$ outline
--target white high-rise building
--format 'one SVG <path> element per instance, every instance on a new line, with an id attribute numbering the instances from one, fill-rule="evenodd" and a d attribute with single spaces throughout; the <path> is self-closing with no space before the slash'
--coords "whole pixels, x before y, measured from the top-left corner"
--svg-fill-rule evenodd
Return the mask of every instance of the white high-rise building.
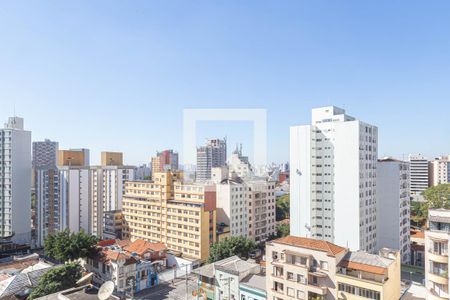
<path id="1" fill-rule="evenodd" d="M 359 249 L 372 252 L 376 250 L 376 176 L 378 131 L 377 127 L 363 122 L 345 114 L 345 110 L 332 106 L 312 109 L 312 125 L 295 126 L 290 128 L 290 195 L 291 217 L 291 235 L 323 239 L 330 242 L 347 246 L 351 249 Z"/>
<path id="2" fill-rule="evenodd" d="M 108 211 L 120 210 L 122 206 L 122 197 L 124 193 L 125 181 L 135 180 L 135 167 L 131 166 L 62 166 L 55 169 L 37 169 L 36 174 L 36 200 L 37 204 L 36 215 L 37 223 L 36 242 L 37 246 L 42 246 L 46 236 L 50 233 L 68 228 L 74 232 L 82 230 L 101 238 L 103 231 L 104 213 Z"/>
<path id="3" fill-rule="evenodd" d="M 409 179 L 410 174 L 409 163 L 391 158 L 386 158 L 378 160 L 377 171 L 377 212 L 379 217 L 377 220 L 377 249 L 388 248 L 400 250 L 401 259 L 402 263 L 408 264 L 410 261 L 410 202 Z"/>
<path id="4" fill-rule="evenodd" d="M 205 146 L 197 147 L 197 159 L 196 180 L 203 181 L 211 179 L 211 169 L 217 167 L 221 167 L 226 165 L 227 157 L 227 152 L 226 139 L 210 139 Z"/>
<path id="5" fill-rule="evenodd" d="M 420 154 L 415 155 L 410 153 L 409 157 L 410 167 L 410 192 L 411 196 L 419 196 L 422 192 L 428 188 L 429 184 L 429 161 L 424 156 Z"/>
<path id="6" fill-rule="evenodd" d="M 31 153 L 31 132 L 24 130 L 24 123 L 23 118 L 15 117 L 10 117 L 2 130 L 0 128 L 0 238 L 9 238 L 16 243 L 30 243 L 31 237 L 31 176 L 32 172 Z"/>
<path id="7" fill-rule="evenodd" d="M 446 155 L 448 156 L 442 156 L 430 162 L 430 174 L 429 172 L 430 180 L 430 186 L 435 186 L 441 184 L 445 184 L 450 183 L 450 155 Z"/>
<path id="8" fill-rule="evenodd" d="M 254 175 L 250 164 L 247 156 L 243 156 L 242 153 L 242 144 L 240 147 L 236 147 L 235 151 L 232 153 L 228 166 L 230 172 L 235 172 L 239 177 L 244 178 L 251 177 Z"/>

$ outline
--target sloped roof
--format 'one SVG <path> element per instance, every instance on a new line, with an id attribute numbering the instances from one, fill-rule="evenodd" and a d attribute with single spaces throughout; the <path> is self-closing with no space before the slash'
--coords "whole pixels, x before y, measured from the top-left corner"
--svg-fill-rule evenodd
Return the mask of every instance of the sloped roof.
<path id="1" fill-rule="evenodd" d="M 326 241 L 309 238 L 293 236 L 288 236 L 281 238 L 271 241 L 274 243 L 278 243 L 295 246 L 308 249 L 326 252 L 328 255 L 333 257 L 342 252 L 347 250 L 347 249 Z"/>
<path id="2" fill-rule="evenodd" d="M 11 278 L 5 280 L 0 283 L 0 298 L 9 296 L 14 295 L 28 288 L 36 287 L 38 283 L 41 276 L 54 267 L 51 267 L 43 268 L 36 270 L 31 271 L 27 273 L 21 273 L 11 277 Z"/>
<path id="3" fill-rule="evenodd" d="M 356 251 L 354 252 L 348 252 L 344 257 L 340 263 L 339 266 L 348 268 L 367 272 L 377 274 L 385 274 L 386 269 L 395 261 L 378 255 L 370 254 L 366 252 L 362 251 Z"/>
<path id="4" fill-rule="evenodd" d="M 153 252 L 157 252 L 167 250 L 167 248 L 165 244 L 161 243 L 151 243 L 144 240 L 138 239 L 133 242 L 129 245 L 124 247 L 124 250 L 131 253 L 134 252 L 138 254 L 138 255 L 142 255 L 147 252 L 149 251 Z"/>

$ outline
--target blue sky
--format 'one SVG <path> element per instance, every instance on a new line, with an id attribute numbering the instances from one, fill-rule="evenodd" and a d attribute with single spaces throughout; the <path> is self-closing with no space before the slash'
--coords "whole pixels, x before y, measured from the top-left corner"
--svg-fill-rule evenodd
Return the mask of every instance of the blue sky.
<path id="1" fill-rule="evenodd" d="M 15 105 L 17 115 L 24 117 L 27 129 L 32 130 L 34 140 L 48 138 L 59 141 L 61 148 L 86 147 L 92 150 L 93 163 L 98 162 L 98 153 L 102 150 L 124 151 L 126 164 L 146 163 L 156 150 L 167 148 L 182 150 L 182 113 L 184 108 L 266 108 L 268 115 L 268 160 L 279 162 L 289 160 L 289 126 L 309 123 L 311 108 L 332 104 L 345 108 L 349 114 L 379 127 L 380 156 L 393 155 L 398 157 L 411 152 L 420 152 L 433 157 L 450 151 L 450 2 L 444 1 L 144 1 L 0 1 L 0 121 L 12 114 Z M 198 126 L 198 143 L 206 137 L 227 135 L 231 149 L 237 141 L 244 143 L 244 150 L 252 151 L 252 125 L 248 123 L 201 122 Z"/>

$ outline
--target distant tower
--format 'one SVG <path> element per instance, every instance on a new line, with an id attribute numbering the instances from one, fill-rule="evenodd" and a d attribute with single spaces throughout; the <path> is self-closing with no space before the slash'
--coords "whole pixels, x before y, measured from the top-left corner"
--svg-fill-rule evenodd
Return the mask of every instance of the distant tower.
<path id="1" fill-rule="evenodd" d="M 215 167 L 221 167 L 226 165 L 227 157 L 227 153 L 226 138 L 222 139 L 211 139 L 207 141 L 206 145 L 197 148 L 197 174 L 196 178 L 198 181 L 202 181 L 211 179 L 211 169 Z"/>

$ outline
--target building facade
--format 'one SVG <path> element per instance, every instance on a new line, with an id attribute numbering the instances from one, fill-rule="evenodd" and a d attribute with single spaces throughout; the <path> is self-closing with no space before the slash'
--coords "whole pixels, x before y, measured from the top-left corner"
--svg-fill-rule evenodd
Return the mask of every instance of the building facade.
<path id="1" fill-rule="evenodd" d="M 130 181 L 125 184 L 125 194 L 123 200 L 124 230 L 124 237 L 132 240 L 141 239 L 152 242 L 160 242 L 166 244 L 170 250 L 182 253 L 184 257 L 205 261 L 209 255 L 209 248 L 216 238 L 216 192 L 211 186 L 182 184 L 182 172 L 161 172 L 153 174 L 153 181 Z"/>
<path id="2" fill-rule="evenodd" d="M 448 252 L 450 244 L 450 210 L 442 209 L 429 209 L 428 228 L 425 232 L 425 284 L 427 291 L 427 300 L 441 300 L 450 298 L 449 287 L 450 282 L 449 281 L 448 271 L 449 267 L 449 259 Z"/>
<path id="3" fill-rule="evenodd" d="M 312 109 L 312 125 L 290 127 L 290 190 L 291 216 L 297 216 L 291 219 L 291 235 L 317 238 L 343 245 L 347 245 L 352 249 L 361 249 L 371 252 L 376 250 L 376 217 L 376 174 L 378 139 L 378 127 L 357 120 L 346 114 L 344 110 L 333 106 Z"/>
<path id="4" fill-rule="evenodd" d="M 121 152 L 101 152 L 101 166 L 122 166 L 123 164 L 123 153 Z"/>
<path id="5" fill-rule="evenodd" d="M 442 156 L 430 162 L 430 169 L 429 176 L 430 174 L 429 180 L 430 186 L 435 186 L 441 184 L 445 184 L 450 183 L 450 155 L 446 155 L 448 156 Z"/>
<path id="6" fill-rule="evenodd" d="M 429 187 L 429 161 L 423 155 L 419 154 L 409 154 L 410 170 L 410 193 L 412 197 L 417 197 L 425 190 Z"/>
<path id="7" fill-rule="evenodd" d="M 310 300 L 361 299 L 396 300 L 400 298 L 400 274 L 401 264 L 398 250 L 381 249 L 378 255 L 368 253 L 364 251 L 350 251 L 346 248 L 338 246 L 326 241 L 292 236 L 288 236 L 266 243 L 266 279 L 267 299 L 280 300 L 301 299 Z"/>
<path id="8" fill-rule="evenodd" d="M 29 244 L 31 240 L 31 177 L 32 173 L 31 150 L 31 132 L 24 130 L 24 122 L 23 118 L 15 117 L 10 117 L 2 130 L 0 128 L 0 238 L 4 238 L 12 241 L 18 244 Z"/>
<path id="9" fill-rule="evenodd" d="M 101 238 L 104 230 L 105 212 L 118 210 L 122 209 L 122 200 L 125 182 L 134 179 L 134 166 L 62 166 L 50 169 L 42 168 L 36 170 L 36 247 L 42 247 L 46 236 L 50 233 L 68 228 L 71 232 L 77 232 L 81 230 Z"/>
<path id="10" fill-rule="evenodd" d="M 226 165 L 227 157 L 227 150 L 226 139 L 210 139 L 205 146 L 197 147 L 197 160 L 196 181 L 203 181 L 211 179 L 211 172 L 212 168 L 221 167 Z"/>
<path id="11" fill-rule="evenodd" d="M 157 155 L 151 159 L 152 174 L 159 173 L 157 172 L 174 171 L 179 170 L 179 157 L 178 153 L 171 149 L 167 150 L 163 151 L 157 152 Z"/>
<path id="12" fill-rule="evenodd" d="M 377 170 L 377 210 L 379 217 L 377 220 L 377 245 L 378 249 L 385 248 L 399 249 L 402 263 L 407 264 L 410 262 L 411 258 L 410 248 L 411 244 L 410 237 L 410 190 L 409 185 L 410 179 L 409 162 L 406 162 L 390 158 L 385 158 L 378 161 Z"/>
<path id="13" fill-rule="evenodd" d="M 57 142 L 49 140 L 48 138 L 43 141 L 39 141 L 33 142 L 32 156 L 32 165 L 34 169 L 39 168 L 54 168 L 57 163 L 57 155 L 59 147 Z"/>

